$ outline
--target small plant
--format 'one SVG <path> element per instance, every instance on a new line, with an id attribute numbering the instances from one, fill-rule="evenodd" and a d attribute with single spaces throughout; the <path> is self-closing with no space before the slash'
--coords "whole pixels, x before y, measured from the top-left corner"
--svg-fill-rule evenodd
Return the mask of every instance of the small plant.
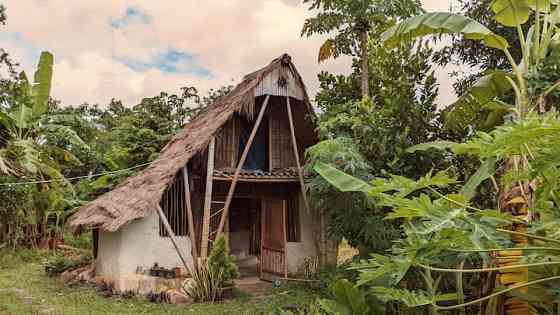
<path id="1" fill-rule="evenodd" d="M 363 291 L 356 287 L 349 281 L 345 279 L 341 279 L 334 283 L 332 288 L 334 299 L 320 299 L 318 302 L 320 308 L 328 314 L 347 314 L 364 315 L 371 314 L 371 310 L 366 301 L 366 295 Z"/>
<path id="2" fill-rule="evenodd" d="M 208 259 L 208 265 L 211 270 L 215 273 L 221 274 L 221 278 L 222 282 L 220 284 L 221 288 L 232 286 L 235 278 L 239 277 L 238 271 L 234 256 L 229 255 L 229 249 L 222 234 L 216 240 L 213 247 Z"/>
<path id="3" fill-rule="evenodd" d="M 304 261 L 301 268 L 302 270 L 303 275 L 305 279 L 316 279 L 318 271 L 319 271 L 319 259 L 317 256 L 313 257 L 308 256 L 304 258 Z"/>
<path id="4" fill-rule="evenodd" d="M 75 262 L 61 254 L 58 253 L 51 256 L 45 260 L 44 264 L 47 275 L 52 277 L 60 274 L 67 270 L 68 270 L 76 266 Z"/>
<path id="5" fill-rule="evenodd" d="M 190 272 L 192 277 L 184 281 L 183 288 L 184 293 L 196 302 L 214 302 L 220 300 L 222 297 L 222 292 L 223 274 L 219 269 L 211 268 L 208 263 L 202 263 L 190 270 Z"/>
<path id="6" fill-rule="evenodd" d="M 89 253 L 76 255 L 67 253 L 65 254 L 58 252 L 48 257 L 44 261 L 45 271 L 49 277 L 55 276 L 61 274 L 67 270 L 71 270 L 88 265 L 92 262 L 92 257 Z"/>

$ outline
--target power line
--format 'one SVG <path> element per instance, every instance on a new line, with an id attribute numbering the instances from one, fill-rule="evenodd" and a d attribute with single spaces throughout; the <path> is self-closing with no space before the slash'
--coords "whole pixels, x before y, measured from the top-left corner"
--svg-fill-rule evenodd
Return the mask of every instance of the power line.
<path id="1" fill-rule="evenodd" d="M 109 175 L 121 173 L 132 170 L 149 165 L 153 162 L 149 162 L 147 163 L 139 164 L 131 167 L 119 170 L 114 171 L 102 172 L 94 174 L 60 179 L 41 180 L 22 182 L 4 183 L 0 183 L 0 186 L 23 185 L 34 184 L 49 183 L 69 181 L 80 179 L 100 177 L 105 175 Z"/>

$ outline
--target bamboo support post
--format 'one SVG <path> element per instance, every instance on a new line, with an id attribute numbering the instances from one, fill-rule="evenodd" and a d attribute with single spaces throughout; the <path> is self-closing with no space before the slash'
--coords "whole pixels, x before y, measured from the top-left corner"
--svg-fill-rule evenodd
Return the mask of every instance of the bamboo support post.
<path id="1" fill-rule="evenodd" d="M 222 232 L 224 228 L 226 219 L 228 215 L 229 207 L 231 203 L 238 179 L 240 173 L 244 164 L 251 147 L 254 139 L 262 120 L 270 99 L 270 95 L 267 95 L 260 110 L 258 117 L 252 130 L 243 152 L 240 160 L 235 171 L 229 191 L 225 202 L 216 237 L 218 237 Z"/>
<path id="2" fill-rule="evenodd" d="M 175 238 L 175 235 L 163 211 L 159 205 L 157 205 L 157 211 L 160 218 L 165 228 L 166 229 L 170 239 L 175 248 L 177 253 L 183 264 L 186 269 L 187 270 L 191 270 L 190 269 L 186 261 L 186 260 L 182 254 L 178 245 Z"/>
<path id="3" fill-rule="evenodd" d="M 198 258 L 197 247 L 196 234 L 194 228 L 194 221 L 192 208 L 190 188 L 188 169 L 186 165 L 183 169 L 183 175 L 185 195 L 185 200 L 187 213 L 188 227 L 189 231 L 189 235 L 191 242 L 191 250 L 193 258 L 193 263 L 196 269 L 198 262 Z"/>
<path id="4" fill-rule="evenodd" d="M 304 204 L 308 213 L 311 213 L 310 207 L 307 198 L 305 183 L 303 174 L 303 170 L 300 162 L 297 142 L 296 138 L 292 112 L 291 107 L 290 101 L 290 97 L 288 95 L 286 98 L 287 109 L 288 115 L 291 134 L 293 149 L 295 156 L 296 165 L 301 186 Z"/>
<path id="5" fill-rule="evenodd" d="M 200 255 L 202 258 L 206 258 L 208 254 L 209 235 L 210 223 L 211 202 L 212 196 L 212 189 L 214 166 L 215 140 L 213 137 L 209 144 L 208 149 L 208 158 L 207 169 L 206 188 L 204 206 L 204 210 L 202 228 L 201 252 Z"/>

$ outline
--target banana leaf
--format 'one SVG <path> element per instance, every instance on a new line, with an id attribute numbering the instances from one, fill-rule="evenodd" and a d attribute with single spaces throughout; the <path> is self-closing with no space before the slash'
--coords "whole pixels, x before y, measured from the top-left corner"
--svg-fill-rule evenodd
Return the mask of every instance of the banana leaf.
<path id="1" fill-rule="evenodd" d="M 34 83 L 32 89 L 32 93 L 34 101 L 33 112 L 34 116 L 40 116 L 47 111 L 48 103 L 50 95 L 52 83 L 53 67 L 53 55 L 49 52 L 46 51 L 42 52 L 39 60 L 38 67 L 34 75 Z"/>
<path id="2" fill-rule="evenodd" d="M 402 41 L 409 41 L 416 38 L 428 35 L 453 34 L 462 34 L 466 39 L 479 40 L 486 46 L 502 50 L 507 49 L 509 45 L 506 39 L 494 33 L 486 27 L 473 19 L 461 15 L 444 12 L 434 12 L 412 17 L 392 27 L 383 33 L 381 37 L 382 41 L 389 46 L 394 46 Z"/>
<path id="3" fill-rule="evenodd" d="M 494 0 L 491 5 L 491 9 L 495 14 L 493 18 L 499 23 L 505 26 L 510 27 L 517 27 L 517 25 L 521 25 L 527 22 L 530 16 L 531 12 L 531 8 L 530 8 L 527 0 Z"/>
<path id="4" fill-rule="evenodd" d="M 347 174 L 325 163 L 319 162 L 314 166 L 314 170 L 332 185 L 343 192 L 361 192 L 368 193 L 373 187 L 364 181 Z"/>

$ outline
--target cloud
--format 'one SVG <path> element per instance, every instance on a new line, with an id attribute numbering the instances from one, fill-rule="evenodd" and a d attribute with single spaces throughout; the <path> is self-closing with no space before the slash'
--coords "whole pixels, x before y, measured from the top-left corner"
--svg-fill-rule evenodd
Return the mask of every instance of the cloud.
<path id="1" fill-rule="evenodd" d="M 128 7 L 125 12 L 124 16 L 116 19 L 112 18 L 109 19 L 109 25 L 113 28 L 118 29 L 127 27 L 131 24 L 136 23 L 146 24 L 150 24 L 152 17 L 145 12 L 140 9 L 136 7 Z"/>
<path id="2" fill-rule="evenodd" d="M 144 72 L 149 69 L 158 69 L 164 73 L 173 74 L 193 74 L 200 77 L 204 77 L 208 78 L 212 77 L 211 71 L 199 65 L 196 58 L 191 54 L 170 48 L 167 51 L 159 53 L 152 57 L 150 61 L 146 62 L 124 58 L 117 58 L 117 60 L 136 72 Z"/>
<path id="3" fill-rule="evenodd" d="M 7 7 L 8 20 L 0 35 L 0 42 L 27 71 L 34 70 L 40 50 L 49 50 L 55 54 L 55 82 L 52 95 L 68 104 L 91 102 L 105 104 L 112 98 L 121 99 L 131 106 L 142 98 L 152 96 L 162 91 L 177 92 L 184 85 L 195 86 L 201 91 L 239 82 L 243 75 L 262 67 L 284 52 L 291 54 L 307 85 L 310 95 L 314 95 L 318 88 L 317 73 L 323 70 L 346 74 L 350 69 L 350 58 L 341 58 L 321 64 L 317 64 L 317 52 L 325 37 L 300 38 L 302 22 L 313 13 L 308 11 L 309 4 L 298 0 L 209 0 L 205 1 L 101 0 L 94 1 L 36 0 L 4 0 Z M 446 11 L 448 4 L 438 0 L 426 0 L 432 10 L 436 7 Z M 440 82 L 444 91 L 449 80 L 442 73 Z"/>

